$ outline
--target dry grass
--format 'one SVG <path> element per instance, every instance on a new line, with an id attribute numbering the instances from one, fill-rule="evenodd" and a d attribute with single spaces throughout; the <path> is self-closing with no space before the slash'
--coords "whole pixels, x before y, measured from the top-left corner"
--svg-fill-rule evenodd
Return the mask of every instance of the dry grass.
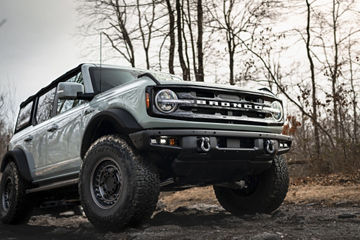
<path id="1" fill-rule="evenodd" d="M 316 185 L 302 185 L 300 186 L 291 186 L 289 191 L 285 200 L 288 203 L 293 203 L 297 204 L 306 203 L 318 203 L 326 205 L 334 205 L 342 203 L 360 203 L 360 185 L 347 185 L 343 186 L 339 185 L 328 186 Z"/>

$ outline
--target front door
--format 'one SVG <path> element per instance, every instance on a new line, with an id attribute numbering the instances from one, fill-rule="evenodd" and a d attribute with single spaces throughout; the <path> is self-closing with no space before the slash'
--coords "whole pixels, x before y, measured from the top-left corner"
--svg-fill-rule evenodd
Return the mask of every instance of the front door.
<path id="1" fill-rule="evenodd" d="M 48 167 L 48 173 L 57 177 L 62 176 L 72 176 L 78 174 L 81 164 L 80 151 L 82 134 L 85 127 L 83 120 L 85 106 L 88 105 L 85 100 L 59 100 L 56 95 L 55 100 L 54 116 L 51 121 L 53 124 L 55 130 L 48 133 L 47 137 L 48 145 L 48 161 L 52 163 L 52 165 Z M 83 79 L 81 73 L 81 71 L 65 80 L 67 82 L 75 82 L 83 84 Z"/>

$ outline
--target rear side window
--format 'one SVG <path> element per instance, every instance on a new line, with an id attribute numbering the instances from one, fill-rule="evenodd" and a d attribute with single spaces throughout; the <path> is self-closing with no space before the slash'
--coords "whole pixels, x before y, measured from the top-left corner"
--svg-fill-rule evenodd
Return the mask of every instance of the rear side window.
<path id="1" fill-rule="evenodd" d="M 33 100 L 26 105 L 20 109 L 19 113 L 15 130 L 16 132 L 21 130 L 27 127 L 31 124 L 31 116 L 33 105 Z"/>
<path id="2" fill-rule="evenodd" d="M 51 90 L 39 97 L 38 105 L 36 115 L 36 122 L 39 124 L 47 120 L 51 117 L 51 113 L 52 113 L 56 88 L 51 89 Z"/>

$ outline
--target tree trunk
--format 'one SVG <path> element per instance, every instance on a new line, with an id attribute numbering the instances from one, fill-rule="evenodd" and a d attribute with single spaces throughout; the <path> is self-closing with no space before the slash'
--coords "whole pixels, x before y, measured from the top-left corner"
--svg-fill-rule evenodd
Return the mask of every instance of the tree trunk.
<path id="1" fill-rule="evenodd" d="M 188 27 L 190 37 L 190 41 L 192 54 L 193 68 L 196 81 L 197 81 L 198 75 L 196 61 L 195 43 L 192 26 L 191 14 L 190 5 L 190 0 L 186 0 L 187 4 L 187 18 L 186 20 Z M 186 55 L 188 63 L 188 66 L 190 66 L 189 63 L 189 59 L 188 55 Z M 184 37 L 184 40 L 185 44 L 187 43 L 186 39 Z M 187 50 L 187 45 L 186 45 L 185 46 Z M 184 35 L 185 37 L 185 32 Z M 187 51 L 186 52 L 187 54 Z"/>
<path id="2" fill-rule="evenodd" d="M 198 30 L 197 49 L 198 67 L 196 79 L 198 81 L 204 82 L 204 76 L 203 57 L 203 11 L 202 0 L 198 0 L 197 3 L 197 24 Z"/>
<path id="3" fill-rule="evenodd" d="M 313 60 L 311 55 L 310 42 L 311 33 L 310 31 L 311 11 L 311 7 L 309 1 L 310 0 L 306 0 L 307 10 L 307 19 L 306 34 L 307 32 L 306 47 L 307 55 L 310 66 L 311 77 L 312 89 L 312 119 L 314 130 L 315 146 L 315 150 L 317 161 L 320 157 L 320 140 L 319 131 L 317 123 L 317 107 L 316 90 L 316 86 L 315 73 Z"/>
<path id="4" fill-rule="evenodd" d="M 339 137 L 338 116 L 338 108 L 337 104 L 338 100 L 338 94 L 336 89 L 337 87 L 337 82 L 338 62 L 338 52 L 337 31 L 337 17 L 335 11 L 336 13 L 336 5 L 335 0 L 333 0 L 332 12 L 333 28 L 333 37 L 335 54 L 334 55 L 334 67 L 332 73 L 332 88 L 333 104 L 334 110 L 333 108 L 334 116 L 334 125 L 335 131 L 336 139 L 337 141 Z"/>
<path id="5" fill-rule="evenodd" d="M 148 48 L 144 48 L 146 60 L 146 68 L 149 69 L 150 69 L 149 50 Z"/>
<path id="6" fill-rule="evenodd" d="M 132 41 L 126 28 L 122 15 L 122 11 L 121 11 L 120 7 L 119 0 L 116 0 L 114 5 L 115 11 L 117 16 L 118 26 L 121 31 L 122 36 L 129 53 L 129 61 L 132 67 L 135 67 L 135 57 L 134 48 L 132 44 Z M 124 15 L 126 12 L 123 13 Z"/>
<path id="7" fill-rule="evenodd" d="M 234 56 L 233 52 L 230 52 L 229 56 L 229 60 L 230 76 L 230 83 L 231 85 L 235 85 L 234 76 Z"/>
<path id="8" fill-rule="evenodd" d="M 174 74 L 174 65 L 175 47 L 175 18 L 174 13 L 172 9 L 171 2 L 170 0 L 166 0 L 167 7 L 168 11 L 169 19 L 169 35 L 170 39 L 169 54 L 169 58 L 168 63 L 169 73 Z"/>
<path id="9" fill-rule="evenodd" d="M 234 74 L 234 56 L 235 50 L 233 45 L 232 42 L 231 36 L 230 35 L 227 41 L 229 50 L 228 49 L 229 55 L 229 63 L 230 77 L 229 81 L 231 85 L 235 85 Z M 231 34 L 229 33 L 228 33 L 229 35 Z"/>
<path id="10" fill-rule="evenodd" d="M 350 83 L 351 85 L 352 98 L 353 116 L 353 131 L 354 129 L 353 135 L 354 133 L 353 138 L 356 145 L 358 142 L 357 134 L 358 130 L 357 121 L 357 95 L 355 89 L 354 82 L 353 69 L 353 65 L 351 51 L 351 41 L 349 37 L 348 53 L 349 61 Z"/>
<path id="11" fill-rule="evenodd" d="M 177 20 L 177 27 L 178 49 L 179 59 L 180 65 L 182 69 L 183 73 L 183 79 L 186 81 L 190 80 L 189 77 L 189 71 L 184 59 L 183 50 L 183 43 L 182 24 L 182 6 L 180 2 L 180 0 L 176 0 L 176 4 Z"/>

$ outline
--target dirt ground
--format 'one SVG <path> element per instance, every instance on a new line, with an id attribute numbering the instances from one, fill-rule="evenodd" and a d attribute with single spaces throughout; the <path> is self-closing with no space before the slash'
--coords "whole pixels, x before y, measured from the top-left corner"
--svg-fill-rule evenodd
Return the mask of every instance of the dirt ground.
<path id="1" fill-rule="evenodd" d="M 96 231 L 83 215 L 74 215 L 74 211 L 67 211 L 57 215 L 51 210 L 31 218 L 30 222 L 26 225 L 10 226 L 0 225 L 0 239 L 32 239 L 37 240 L 64 239 L 68 240 L 75 239 L 104 239 L 108 240 L 123 239 L 225 239 L 233 240 L 242 239 L 264 240 L 287 239 L 360 239 L 360 178 L 354 175 L 348 176 L 331 175 L 329 176 L 292 180 L 289 192 L 284 204 L 271 215 L 261 214 L 239 218 L 231 215 L 218 205 L 211 187 L 195 188 L 179 192 L 162 194 L 158 206 L 157 210 L 149 223 L 136 229 L 132 228 L 120 233 L 103 233 Z"/>

